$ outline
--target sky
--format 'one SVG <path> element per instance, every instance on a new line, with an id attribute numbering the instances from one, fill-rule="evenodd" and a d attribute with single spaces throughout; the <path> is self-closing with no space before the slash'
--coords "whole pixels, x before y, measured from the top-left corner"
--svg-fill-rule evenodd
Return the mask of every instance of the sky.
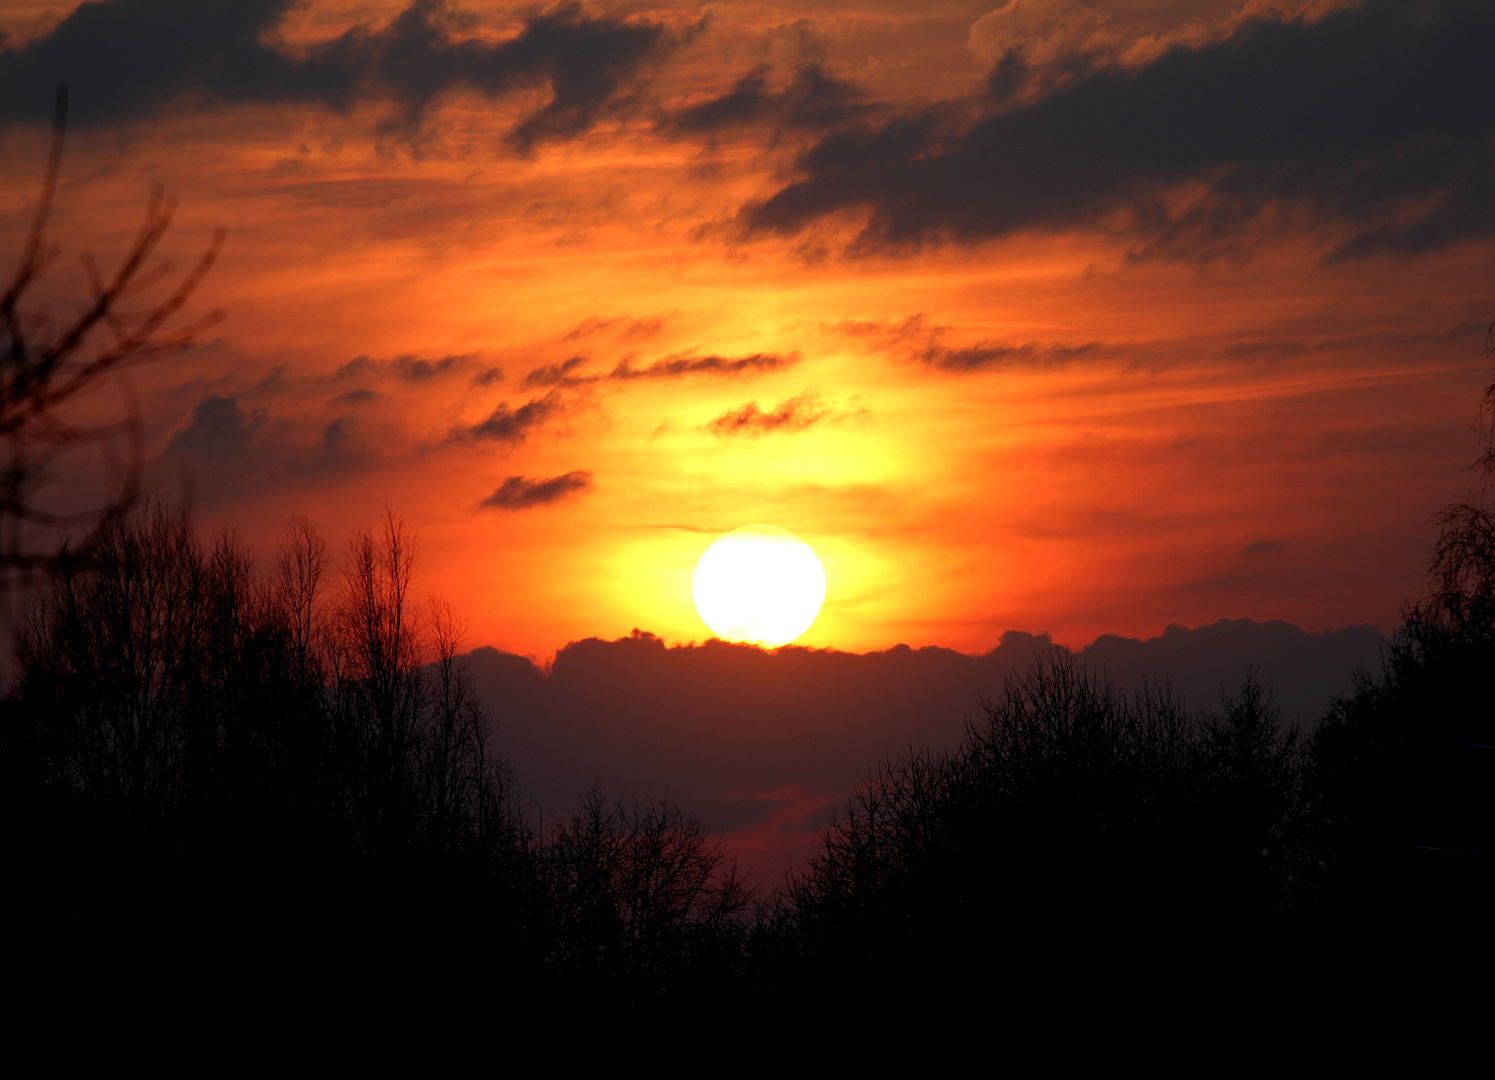
<path id="1" fill-rule="evenodd" d="M 110 268 L 129 246 L 154 184 L 178 200 L 163 252 L 181 275 L 223 227 L 225 248 L 179 321 L 224 312 L 190 351 L 157 358 L 129 375 L 146 427 L 146 485 L 268 557 L 291 514 L 308 515 L 333 545 L 392 510 L 420 537 L 420 590 L 451 599 L 469 621 L 467 644 L 545 660 L 572 642 L 648 632 L 671 644 L 708 639 L 689 597 L 695 561 L 718 534 L 745 524 L 775 524 L 810 542 L 827 572 L 826 607 L 799 644 L 855 652 L 924 645 L 981 655 L 1015 630 L 1079 648 L 1108 633 L 1138 638 L 1243 617 L 1318 631 L 1368 624 L 1388 633 L 1421 590 L 1439 508 L 1469 490 L 1495 283 L 1495 5 L 1459 0 L 1269 3 L 1228 0 L 573 4 L 120 0 L 75 5 L 8 0 L 0 10 L 0 253 L 18 252 L 40 184 L 55 85 L 69 85 L 69 128 L 51 235 L 61 254 L 33 301 L 65 314 L 86 299 L 83 253 Z M 60 467 L 49 498 L 81 504 L 109 478 L 99 457 L 80 455 Z M 77 405 L 80 416 L 107 420 L 124 401 L 113 384 Z"/>

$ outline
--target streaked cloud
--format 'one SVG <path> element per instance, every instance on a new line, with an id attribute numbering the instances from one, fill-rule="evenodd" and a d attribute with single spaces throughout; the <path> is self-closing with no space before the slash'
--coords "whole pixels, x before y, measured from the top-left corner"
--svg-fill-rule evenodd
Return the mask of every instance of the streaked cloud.
<path id="1" fill-rule="evenodd" d="M 507 401 L 500 402 L 485 419 L 472 426 L 468 433 L 475 439 L 513 445 L 523 442 L 532 432 L 563 411 L 564 405 L 558 391 L 553 390 L 543 398 L 535 398 L 516 408 L 512 408 Z"/>
<path id="2" fill-rule="evenodd" d="M 789 368 L 800 360 L 797 353 L 757 353 L 749 355 L 734 357 L 711 354 L 705 356 L 683 355 L 668 356 L 642 368 L 635 368 L 627 357 L 620 361 L 610 374 L 610 378 L 619 380 L 675 378 L 698 374 L 721 375 L 753 374 Z"/>
<path id="3" fill-rule="evenodd" d="M 592 472 L 585 470 L 576 470 L 546 479 L 531 479 L 522 475 L 509 476 L 481 505 L 486 508 L 514 511 L 528 509 L 556 502 L 591 489 L 593 485 Z"/>
<path id="4" fill-rule="evenodd" d="M 743 436 L 759 436 L 774 432 L 790 432 L 803 430 L 824 420 L 840 420 L 855 415 L 866 416 L 866 409 L 851 412 L 833 407 L 814 391 L 807 391 L 779 401 L 772 408 L 765 410 L 754 400 L 725 411 L 706 425 L 706 429 L 718 437 Z"/>

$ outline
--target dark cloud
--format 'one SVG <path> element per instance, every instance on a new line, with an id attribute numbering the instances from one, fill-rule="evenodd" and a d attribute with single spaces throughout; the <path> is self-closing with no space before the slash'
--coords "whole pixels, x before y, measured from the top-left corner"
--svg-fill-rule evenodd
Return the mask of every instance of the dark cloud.
<path id="1" fill-rule="evenodd" d="M 347 417 L 338 417 L 324 426 L 322 439 L 324 448 L 328 453 L 335 453 L 344 447 L 348 440 L 351 426 Z"/>
<path id="2" fill-rule="evenodd" d="M 1090 225 L 1127 228 L 1141 243 L 1136 257 L 1207 257 L 1248 251 L 1250 229 L 1286 217 L 1348 224 L 1353 235 L 1329 256 L 1344 259 L 1383 250 L 1416 252 L 1495 232 L 1495 79 L 1488 59 L 1495 36 L 1495 6 L 1481 0 L 1369 0 L 1314 23 L 1250 20 L 1228 39 L 1196 48 L 1175 47 L 1137 71 L 1106 66 L 1033 103 L 1005 107 L 992 96 L 975 103 L 976 119 L 959 120 L 960 110 L 944 105 L 875 126 L 844 128 L 823 138 L 798 159 L 802 176 L 765 201 L 745 207 L 740 218 L 749 231 L 793 233 L 828 215 L 856 209 L 868 214 L 860 249 L 894 249 L 941 241 L 976 242 L 1020 231 Z M 1164 202 L 1165 192 L 1191 180 L 1205 193 L 1181 204 Z"/>
<path id="3" fill-rule="evenodd" d="M 583 470 L 577 470 L 558 476 L 541 480 L 533 480 L 522 475 L 509 477 L 480 505 L 504 510 L 517 511 L 556 502 L 592 488 L 592 472 Z"/>
<path id="4" fill-rule="evenodd" d="M 591 382 L 596 380 L 597 376 L 580 376 L 574 373 L 590 361 L 584 356 L 574 356 L 560 363 L 545 365 L 532 370 L 525 376 L 524 386 L 540 386 L 573 385 L 582 382 Z"/>
<path id="5" fill-rule="evenodd" d="M 968 346 L 952 347 L 933 341 L 915 353 L 919 361 L 932 368 L 947 372 L 960 373 L 1017 366 L 1052 366 L 1062 364 L 1097 351 L 1100 347 L 1094 343 L 1075 346 L 1034 343 L 1015 344 L 989 341 L 982 341 Z"/>
<path id="6" fill-rule="evenodd" d="M 168 453 L 213 459 L 238 458 L 248 451 L 253 435 L 264 425 L 263 412 L 245 412 L 236 396 L 206 396 L 194 406 L 186 423 L 171 436 L 167 448 Z"/>
<path id="7" fill-rule="evenodd" d="M 674 355 L 663 358 L 644 368 L 634 368 L 628 359 L 621 360 L 610 374 L 610 378 L 624 380 L 647 378 L 670 378 L 696 374 L 734 375 L 784 369 L 798 362 L 798 354 L 759 353 L 741 357 L 725 357 L 717 355 L 698 356 L 684 356 Z"/>
<path id="8" fill-rule="evenodd" d="M 473 385 L 484 386 L 491 385 L 504 379 L 504 371 L 498 367 L 491 367 L 473 376 L 472 381 Z"/>
<path id="9" fill-rule="evenodd" d="M 945 649 L 900 647 L 863 655 L 791 647 L 771 652 L 718 642 L 672 648 L 648 633 L 611 642 L 589 639 L 561 648 L 547 671 L 526 658 L 480 648 L 467 657 L 476 687 L 499 722 L 501 748 L 530 794 L 546 807 L 573 806 L 592 782 L 642 797 L 670 793 L 716 828 L 742 836 L 763 828 L 785 799 L 804 799 L 813 811 L 757 852 L 760 873 L 778 874 L 785 856 L 812 851 L 818 830 L 853 784 L 886 754 L 909 747 L 939 750 L 956 746 L 982 698 L 997 695 L 1009 673 L 1026 671 L 1035 653 L 1055 648 L 1047 636 L 1010 632 L 986 655 L 972 656 Z M 1288 721 L 1315 722 L 1334 695 L 1351 690 L 1357 668 L 1378 669 L 1383 639 L 1373 626 L 1313 634 L 1286 623 L 1240 619 L 1189 629 L 1176 625 L 1148 641 L 1107 635 L 1077 653 L 1091 671 L 1108 675 L 1125 694 L 1164 680 L 1193 707 L 1216 708 L 1221 691 L 1238 688 L 1249 665 L 1274 688 Z"/>
<path id="10" fill-rule="evenodd" d="M 718 437 L 742 434 L 758 435 L 781 430 L 801 430 L 824 418 L 829 412 L 817 395 L 808 391 L 779 402 L 772 411 L 764 412 L 755 401 L 725 411 L 707 426 Z"/>
<path id="11" fill-rule="evenodd" d="M 931 325 L 922 312 L 901 320 L 843 320 L 835 324 L 836 331 L 849 337 L 878 340 L 883 347 L 906 355 L 910 360 L 935 370 L 953 373 L 963 373 L 1020 366 L 1057 366 L 1086 356 L 1101 355 L 1101 346 L 1097 343 L 1069 344 L 1029 342 L 1017 343 L 984 340 L 966 345 L 950 345 L 945 341 L 954 328 L 944 325 Z"/>
<path id="12" fill-rule="evenodd" d="M 877 107 L 866 101 L 858 88 L 829 74 L 819 62 L 811 61 L 801 65 L 786 85 L 779 90 L 770 90 L 770 69 L 761 67 L 743 75 L 728 94 L 683 108 L 668 118 L 665 125 L 672 132 L 685 135 L 712 135 L 730 128 L 759 124 L 795 129 L 826 129 L 864 116 Z"/>
<path id="13" fill-rule="evenodd" d="M 351 415 L 297 419 L 278 414 L 273 407 L 245 404 L 256 397 L 255 389 L 242 394 L 204 396 L 167 440 L 165 456 L 184 468 L 204 506 L 221 506 L 263 487 L 338 471 L 365 469 L 381 453 L 388 453 L 390 439 L 382 433 L 378 442 L 370 441 L 367 429 Z"/>
<path id="14" fill-rule="evenodd" d="M 347 405 L 359 405 L 379 400 L 384 396 L 376 391 L 366 388 L 357 388 L 336 396 L 331 399 L 334 404 Z"/>
<path id="15" fill-rule="evenodd" d="M 333 375 L 335 380 L 355 380 L 367 377 L 384 377 L 391 376 L 405 381 L 418 382 L 455 371 L 466 364 L 470 355 L 446 355 L 437 359 L 428 359 L 413 355 L 406 355 L 387 360 L 378 360 L 362 354 L 338 366 Z"/>
<path id="16" fill-rule="evenodd" d="M 49 116 L 52 88 L 62 82 L 71 86 L 75 120 L 87 124 L 131 119 L 180 98 L 231 103 L 311 102 L 341 110 L 366 99 L 393 105 L 387 128 L 415 132 L 442 94 L 465 88 L 495 98 L 538 87 L 549 87 L 549 99 L 520 119 L 511 136 L 521 147 L 581 132 L 634 93 L 649 60 L 672 44 L 663 25 L 586 14 L 574 3 L 529 16 L 518 36 L 496 42 L 470 34 L 476 20 L 441 0 L 417 0 L 381 29 L 360 24 L 336 38 L 292 52 L 275 46 L 274 31 L 296 0 L 103 0 L 78 6 L 47 35 L 0 52 L 0 120 L 41 120 Z"/>
<path id="17" fill-rule="evenodd" d="M 563 405 L 558 392 L 553 390 L 543 398 L 533 399 L 517 409 L 511 409 L 507 402 L 501 402 L 486 419 L 471 428 L 468 433 L 475 438 L 513 445 L 523 441 L 529 433 L 563 410 Z"/>
<path id="18" fill-rule="evenodd" d="M 412 381 L 422 381 L 451 370 L 466 359 L 461 356 L 450 355 L 434 361 L 410 356 L 397 358 L 394 363 L 394 371 L 400 378 Z"/>
<path id="19" fill-rule="evenodd" d="M 631 319 L 620 317 L 605 318 L 593 316 L 587 318 L 562 337 L 561 341 L 573 341 L 588 336 L 612 330 L 618 330 L 617 336 L 624 340 L 638 340 L 655 336 L 661 331 L 664 324 L 671 316 L 666 313 Z"/>

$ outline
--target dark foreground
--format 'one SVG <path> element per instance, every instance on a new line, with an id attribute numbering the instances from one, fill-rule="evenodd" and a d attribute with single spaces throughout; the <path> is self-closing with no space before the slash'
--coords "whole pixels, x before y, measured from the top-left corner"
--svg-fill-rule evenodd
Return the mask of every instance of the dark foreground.
<path id="1" fill-rule="evenodd" d="M 263 1008 L 505 1018 L 605 1015 L 627 1022 L 729 1016 L 999 1023 L 1018 1039 L 1070 1024 L 1190 1015 L 1211 1022 L 1470 999 L 1459 987 L 1486 983 L 1490 950 L 1495 788 L 1495 533 L 1483 510 L 1446 520 L 1432 597 L 1410 611 L 1378 679 L 1365 679 L 1305 737 L 1282 729 L 1268 689 L 1250 679 L 1214 714 L 1188 712 L 1160 690 L 1127 699 L 1059 654 L 999 688 L 954 753 L 888 759 L 856 793 L 807 867 L 770 896 L 748 890 L 726 853 L 687 811 L 669 803 L 614 802 L 597 792 L 572 817 L 538 828 L 500 757 L 456 656 L 457 621 L 446 611 L 418 619 L 408 598 L 412 552 L 398 523 L 354 541 L 343 579 L 324 588 L 329 557 L 309 526 L 293 529 L 269 581 L 227 539 L 204 551 L 187 522 L 158 510 L 107 523 L 57 566 L 18 653 L 20 675 L 0 714 L 8 968 L 43 999 L 116 1017 L 169 999 L 176 1010 Z"/>

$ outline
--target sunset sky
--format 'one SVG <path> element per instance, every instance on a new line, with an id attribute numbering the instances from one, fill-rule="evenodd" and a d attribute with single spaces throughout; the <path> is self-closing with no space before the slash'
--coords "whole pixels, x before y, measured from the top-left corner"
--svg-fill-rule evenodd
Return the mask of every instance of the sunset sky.
<path id="1" fill-rule="evenodd" d="M 307 514 L 333 544 L 393 508 L 420 536 L 421 590 L 449 597 L 472 624 L 467 642 L 545 658 L 570 641 L 647 630 L 672 643 L 709 638 L 689 596 L 695 561 L 720 532 L 758 522 L 791 530 L 815 547 L 827 573 L 826 607 L 800 643 L 859 652 L 905 643 L 984 653 L 1011 629 L 1080 647 L 1106 631 L 1142 637 L 1225 618 L 1280 619 L 1312 631 L 1369 622 L 1388 632 L 1422 587 L 1437 509 L 1469 489 L 1495 284 L 1495 6 L 1481 0 L 1268 2 L 1213 0 L 583 4 L 112 0 L 80 5 L 6 0 L 0 17 L 0 253 L 15 259 L 40 185 L 55 85 L 68 83 L 72 108 L 52 236 L 62 253 L 37 300 L 66 313 L 86 296 L 83 252 L 110 267 L 128 247 L 154 183 L 180 200 L 165 250 L 182 272 L 223 226 L 226 247 L 182 321 L 221 307 L 226 317 L 192 349 L 133 371 L 148 434 L 148 486 L 268 555 L 290 514 Z M 75 499 L 103 476 L 97 457 L 81 455 L 60 474 L 50 496 Z M 100 417 L 121 406 L 113 385 L 79 407 Z"/>

